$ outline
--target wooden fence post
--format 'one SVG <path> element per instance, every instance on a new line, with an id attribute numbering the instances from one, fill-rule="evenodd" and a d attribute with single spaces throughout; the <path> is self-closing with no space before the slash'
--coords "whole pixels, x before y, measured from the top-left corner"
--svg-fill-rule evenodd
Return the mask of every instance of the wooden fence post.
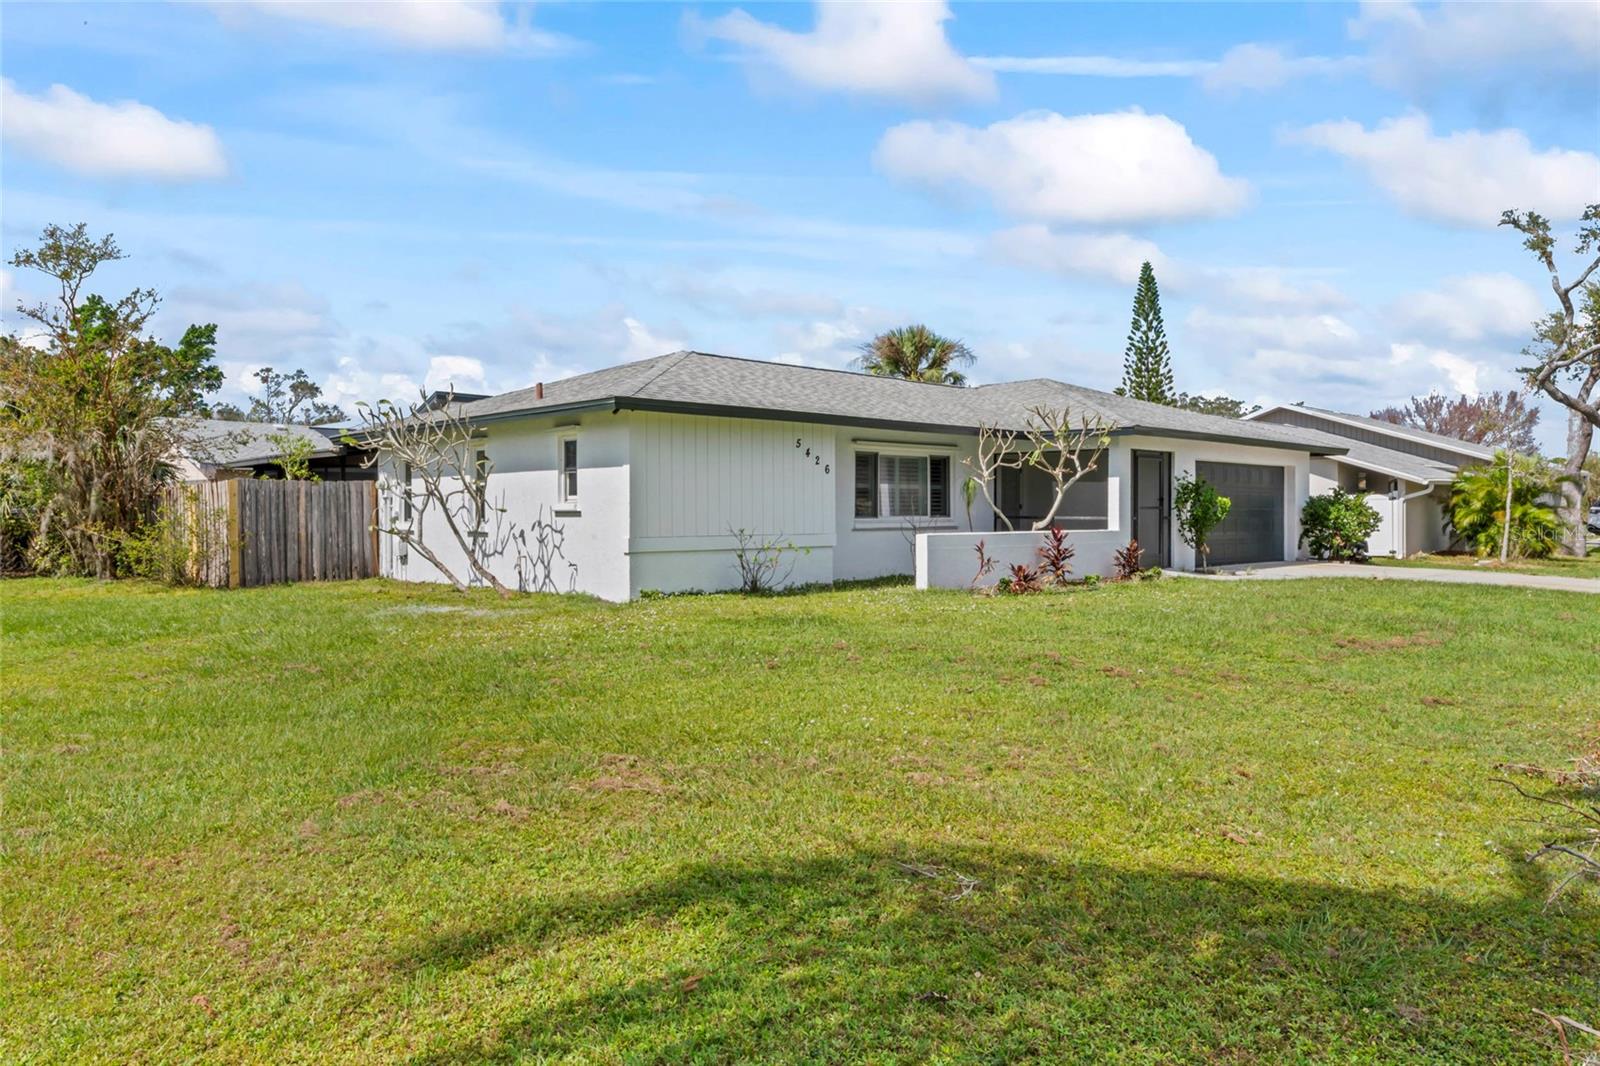
<path id="1" fill-rule="evenodd" d="M 378 484 L 375 480 L 367 483 L 368 487 L 367 492 L 366 511 L 370 533 L 371 566 L 369 573 L 364 576 L 381 576 L 381 547 L 378 526 Z"/>
<path id="2" fill-rule="evenodd" d="M 228 522 L 228 557 L 229 563 L 228 588 L 241 588 L 243 581 L 243 544 L 240 481 L 236 478 L 227 481 Z"/>

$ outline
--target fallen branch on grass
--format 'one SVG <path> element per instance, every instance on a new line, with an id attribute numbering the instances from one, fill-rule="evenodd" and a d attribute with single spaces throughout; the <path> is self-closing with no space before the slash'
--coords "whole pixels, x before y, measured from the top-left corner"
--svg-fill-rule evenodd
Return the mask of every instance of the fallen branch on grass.
<path id="1" fill-rule="evenodd" d="M 916 875 L 933 880 L 948 879 L 956 885 L 956 891 L 946 897 L 952 901 L 963 899 L 977 890 L 982 885 L 980 880 L 943 867 L 913 863 L 897 862 L 898 867 Z"/>

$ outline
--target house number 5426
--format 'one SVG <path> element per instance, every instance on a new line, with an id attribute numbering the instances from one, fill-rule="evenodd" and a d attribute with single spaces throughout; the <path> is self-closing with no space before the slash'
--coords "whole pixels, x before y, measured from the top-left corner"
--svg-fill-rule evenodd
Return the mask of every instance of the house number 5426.
<path id="1" fill-rule="evenodd" d="M 821 459 L 820 453 L 813 455 L 811 447 L 804 447 L 804 456 L 813 458 L 813 462 L 814 466 L 821 466 L 826 474 L 831 474 L 831 464 L 824 464 Z M 797 437 L 795 443 L 795 448 L 799 449 L 803 447 L 803 440 Z"/>

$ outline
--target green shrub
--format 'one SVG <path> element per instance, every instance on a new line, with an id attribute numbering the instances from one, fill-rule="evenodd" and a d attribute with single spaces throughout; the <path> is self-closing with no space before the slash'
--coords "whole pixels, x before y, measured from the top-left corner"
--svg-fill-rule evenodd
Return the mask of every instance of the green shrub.
<path id="1" fill-rule="evenodd" d="M 1500 451 L 1491 465 L 1466 468 L 1452 482 L 1445 526 L 1481 558 L 1499 554 L 1506 516 L 1507 453 Z M 1558 497 L 1563 478 L 1542 458 L 1525 456 L 1514 459 L 1510 523 L 1509 554 L 1521 558 L 1546 558 L 1560 545 L 1563 529 L 1559 518 L 1549 503 Z"/>
<path id="2" fill-rule="evenodd" d="M 1300 542 L 1314 557 L 1348 561 L 1364 561 L 1367 557 L 1367 541 L 1381 524 L 1381 516 L 1362 497 L 1335 487 L 1329 493 L 1309 498 L 1302 509 Z"/>
<path id="3" fill-rule="evenodd" d="M 134 531 L 119 535 L 117 545 L 118 571 L 145 579 L 175 585 L 196 585 L 201 583 L 202 573 L 215 545 L 220 542 L 221 532 L 202 528 L 208 518 L 196 506 L 194 490 L 180 489 L 160 503 L 154 516 Z"/>
<path id="4" fill-rule="evenodd" d="M 1204 569 L 1208 566 L 1209 550 L 1207 540 L 1211 531 L 1225 519 L 1231 509 L 1231 500 L 1218 494 L 1213 486 L 1204 479 L 1184 474 L 1176 479 L 1173 505 L 1178 519 L 1180 535 L 1184 542 L 1197 551 L 1197 568 Z"/>

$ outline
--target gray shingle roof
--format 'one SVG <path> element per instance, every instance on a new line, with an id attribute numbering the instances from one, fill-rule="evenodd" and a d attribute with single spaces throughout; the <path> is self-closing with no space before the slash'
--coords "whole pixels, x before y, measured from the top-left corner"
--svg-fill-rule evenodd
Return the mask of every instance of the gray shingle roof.
<path id="1" fill-rule="evenodd" d="M 336 437 L 344 431 L 330 427 L 318 427 L 210 419 L 186 419 L 178 420 L 178 434 L 186 442 L 185 450 L 194 460 L 226 467 L 247 467 L 269 462 L 283 454 L 282 437 L 286 436 L 307 440 L 313 447 L 308 457 L 318 458 L 338 455 L 343 449 Z"/>
<path id="2" fill-rule="evenodd" d="M 1297 403 L 1292 405 L 1279 405 L 1282 410 L 1302 410 L 1310 414 L 1340 419 L 1380 432 L 1427 442 L 1477 458 L 1490 459 L 1494 454 L 1493 448 L 1469 442 L 1459 438 L 1435 433 L 1370 417 Z"/>
<path id="3" fill-rule="evenodd" d="M 1457 472 L 1456 467 L 1420 456 L 1385 448 L 1358 440 L 1345 440 L 1349 452 L 1337 459 L 1350 465 L 1382 473 L 1387 473 L 1420 483 L 1447 483 L 1453 480 Z"/>
<path id="4" fill-rule="evenodd" d="M 1291 447 L 1321 454 L 1341 454 L 1351 442 L 1319 431 L 1201 414 L 1041 378 L 967 388 L 913 382 L 851 372 L 683 351 L 544 384 L 542 399 L 532 387 L 461 405 L 463 414 L 477 420 L 606 405 L 614 409 L 669 410 L 972 433 L 982 425 L 1021 428 L 1029 407 L 1040 404 L 1106 420 L 1120 433 L 1197 438 Z"/>

